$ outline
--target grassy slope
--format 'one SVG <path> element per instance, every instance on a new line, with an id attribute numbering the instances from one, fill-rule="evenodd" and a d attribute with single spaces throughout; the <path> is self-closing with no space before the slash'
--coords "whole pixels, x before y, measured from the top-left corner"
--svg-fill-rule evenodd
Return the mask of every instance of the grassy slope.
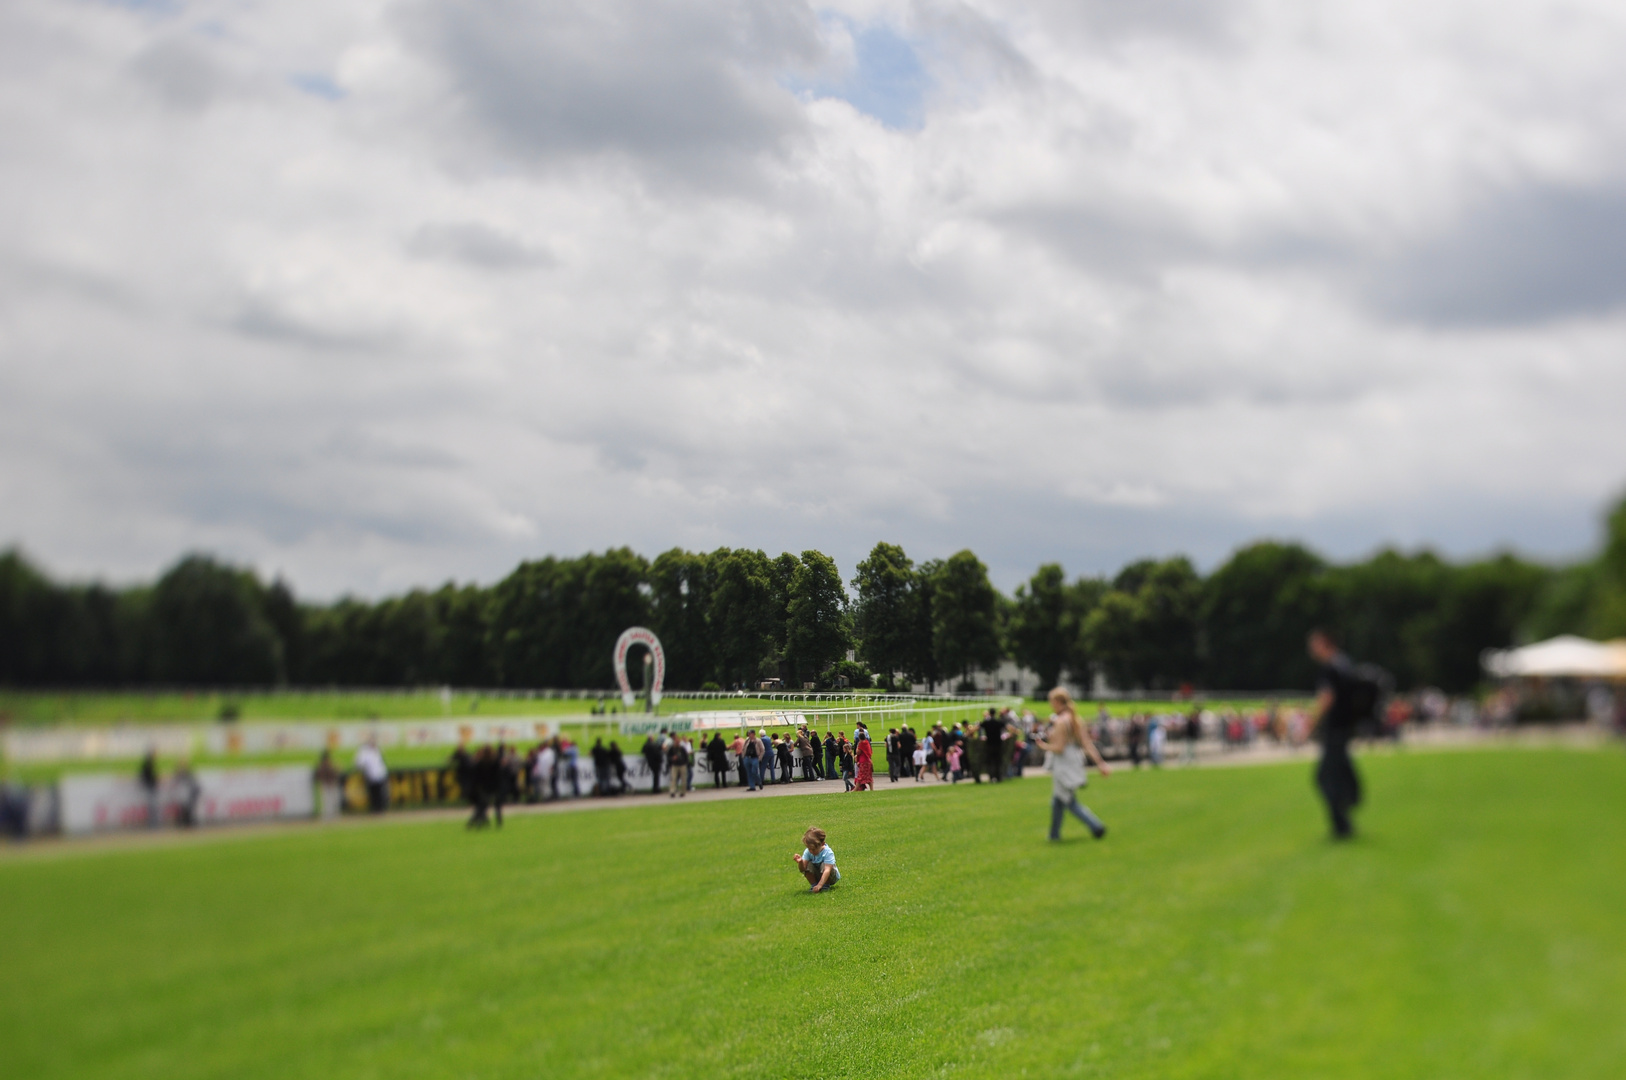
<path id="1" fill-rule="evenodd" d="M 873 1076 L 1368 1077 L 1617 1076 L 1626 1046 L 1626 760 L 1615 753 L 1490 752 L 1380 757 L 1365 762 L 1371 796 L 1364 839 L 1344 847 L 1324 842 L 1304 766 L 1115 775 L 1087 793 L 1113 832 L 1097 845 L 1072 821 L 1065 844 L 1043 842 L 1047 782 L 533 816 L 481 836 L 444 822 L 306 832 L 153 850 L 0 860 L 0 911 L 7 975 L 0 983 L 0 1075 L 23 1077 Z M 831 896 L 806 896 L 787 867 L 801 829 L 813 820 L 829 828 L 847 878 Z"/>

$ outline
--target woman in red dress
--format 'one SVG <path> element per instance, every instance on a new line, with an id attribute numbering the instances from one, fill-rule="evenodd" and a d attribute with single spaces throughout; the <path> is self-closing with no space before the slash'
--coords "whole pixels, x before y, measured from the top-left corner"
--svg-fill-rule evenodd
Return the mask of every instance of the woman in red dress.
<path id="1" fill-rule="evenodd" d="M 873 772 L 872 748 L 867 729 L 861 726 L 855 731 L 856 749 L 856 790 L 873 790 L 874 777 Z"/>

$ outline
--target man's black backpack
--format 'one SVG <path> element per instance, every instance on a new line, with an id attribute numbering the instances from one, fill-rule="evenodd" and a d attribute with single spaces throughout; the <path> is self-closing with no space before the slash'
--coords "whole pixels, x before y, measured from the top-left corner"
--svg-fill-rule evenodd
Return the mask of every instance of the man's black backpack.
<path id="1" fill-rule="evenodd" d="M 1383 733 L 1383 720 L 1394 686 L 1394 679 L 1388 672 L 1374 664 L 1367 663 L 1353 666 L 1347 673 L 1350 705 L 1350 722 L 1359 734 L 1370 737 Z"/>

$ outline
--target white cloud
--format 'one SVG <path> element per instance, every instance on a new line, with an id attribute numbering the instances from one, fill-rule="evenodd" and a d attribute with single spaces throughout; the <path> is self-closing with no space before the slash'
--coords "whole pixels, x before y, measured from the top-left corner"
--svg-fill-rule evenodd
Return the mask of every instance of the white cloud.
<path id="1" fill-rule="evenodd" d="M 113 5 L 16 0 L 0 12 L 0 531 L 66 572 L 138 576 L 197 546 L 253 562 L 319 595 L 502 574 L 520 557 L 610 545 L 824 547 L 848 564 L 883 537 L 926 557 L 973 545 L 1009 584 L 1043 558 L 1094 571 L 1139 554 L 1185 549 L 1208 561 L 1257 533 L 1300 535 L 1344 555 L 1392 538 L 1470 552 L 1508 541 L 1553 554 L 1587 546 L 1591 515 L 1626 477 L 1623 250 L 1626 239 L 1626 24 L 1611 5 L 1201 4 L 840 4 L 838 14 L 777 3 L 398 3 Z M 888 67 L 867 73 L 854 42 L 867 33 Z"/>

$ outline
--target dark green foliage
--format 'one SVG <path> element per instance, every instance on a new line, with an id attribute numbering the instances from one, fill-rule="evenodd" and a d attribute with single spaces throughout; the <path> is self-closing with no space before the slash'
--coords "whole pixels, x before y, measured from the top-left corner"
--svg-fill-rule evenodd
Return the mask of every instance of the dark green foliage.
<path id="1" fill-rule="evenodd" d="M 762 551 L 720 549 L 711 556 L 714 586 L 710 604 L 709 617 L 720 682 L 726 686 L 751 684 L 758 678 L 764 657 L 772 654 L 776 646 L 776 609 L 772 565 Z"/>
<path id="2" fill-rule="evenodd" d="M 626 547 L 569 560 L 550 558 L 523 564 L 493 589 L 491 624 L 498 679 L 507 686 L 605 687 L 613 684 L 612 651 L 617 637 L 628 627 L 648 622 L 649 602 L 643 588 L 649 569 L 646 561 Z"/>
<path id="3" fill-rule="evenodd" d="M 713 676 L 716 668 L 715 652 L 708 622 L 714 587 L 712 557 L 675 548 L 656 556 L 649 569 L 650 599 L 650 627 L 661 640 L 666 658 L 666 686 L 675 689 L 696 689 Z"/>
<path id="4" fill-rule="evenodd" d="M 1322 559 L 1300 545 L 1264 541 L 1240 549 L 1204 583 L 1200 622 L 1209 684 L 1253 691 L 1310 686 L 1316 674 L 1303 646 L 1310 630 L 1331 620 L 1334 609 Z"/>
<path id="5" fill-rule="evenodd" d="M 886 686 L 890 686 L 894 673 L 910 670 L 911 640 L 918 618 L 915 609 L 920 602 L 914 565 L 900 546 L 878 542 L 867 559 L 860 563 L 852 583 L 857 595 L 854 607 L 854 628 L 858 641 L 858 657 L 873 671 L 878 673 Z"/>
<path id="6" fill-rule="evenodd" d="M 817 551 L 809 550 L 802 553 L 799 564 L 791 575 L 788 592 L 785 639 L 785 655 L 797 684 L 820 680 L 828 668 L 844 659 L 851 642 L 851 623 L 840 573 L 833 560 Z"/>
<path id="7" fill-rule="evenodd" d="M 153 591 L 149 616 L 152 636 L 154 678 L 160 683 L 214 685 L 245 684 L 265 685 L 286 681 L 286 668 L 282 641 L 267 613 L 265 591 L 252 573 L 221 565 L 204 555 L 187 556 L 160 579 Z"/>
<path id="8" fill-rule="evenodd" d="M 1002 655 L 998 626 L 998 594 L 989 580 L 986 566 L 969 550 L 962 550 L 936 567 L 932 579 L 931 621 L 932 629 L 932 653 L 938 669 L 946 675 L 967 676 L 973 670 L 997 667 Z"/>
<path id="9" fill-rule="evenodd" d="M 668 687 L 739 686 L 776 676 L 793 685 L 875 675 L 889 688 L 897 675 L 933 688 L 1011 657 L 1037 674 L 1040 690 L 1067 677 L 1086 686 L 1099 673 L 1119 688 L 1172 688 L 1188 681 L 1223 690 L 1308 689 L 1314 676 L 1302 644 L 1311 625 L 1336 629 L 1352 656 L 1388 668 L 1402 689 L 1431 684 L 1456 693 L 1478 684 L 1482 651 L 1567 632 L 1599 637 L 1626 636 L 1626 507 L 1624 500 L 1610 512 L 1599 557 L 1555 570 L 1507 555 L 1455 565 L 1430 552 L 1382 551 L 1362 562 L 1331 567 L 1301 545 L 1266 541 L 1240 548 L 1205 581 L 1185 558 L 1131 562 L 1111 580 L 1066 580 L 1061 566 L 1047 563 L 1008 600 L 993 588 L 984 565 L 969 551 L 915 565 L 898 545 L 878 544 L 857 568 L 852 609 L 833 561 L 817 551 L 769 558 L 762 550 L 666 551 L 650 563 L 628 549 L 526 562 L 493 587 L 447 585 L 372 602 L 347 598 L 328 605 L 299 605 L 289 587 L 199 555 L 183 559 L 150 588 L 54 584 L 15 551 L 0 553 L 0 685 L 94 686 L 153 683 L 513 686 L 607 688 L 612 685 L 610 649 L 627 626 L 649 624 L 666 646 Z M 862 664 L 836 670 L 852 647 Z"/>
<path id="10" fill-rule="evenodd" d="M 1178 557 L 1162 561 L 1145 560 L 1126 566 L 1084 622 L 1081 633 L 1087 649 L 1115 686 L 1166 690 L 1197 679 L 1199 672 L 1197 653 L 1197 626 L 1202 583 L 1188 559 Z"/>
<path id="11" fill-rule="evenodd" d="M 1017 587 L 1007 627 L 1007 637 L 1010 654 L 1017 663 L 1036 672 L 1041 688 L 1058 686 L 1061 672 L 1067 661 L 1069 648 L 1063 628 L 1067 607 L 1065 574 L 1060 564 L 1042 565 L 1027 583 Z"/>

